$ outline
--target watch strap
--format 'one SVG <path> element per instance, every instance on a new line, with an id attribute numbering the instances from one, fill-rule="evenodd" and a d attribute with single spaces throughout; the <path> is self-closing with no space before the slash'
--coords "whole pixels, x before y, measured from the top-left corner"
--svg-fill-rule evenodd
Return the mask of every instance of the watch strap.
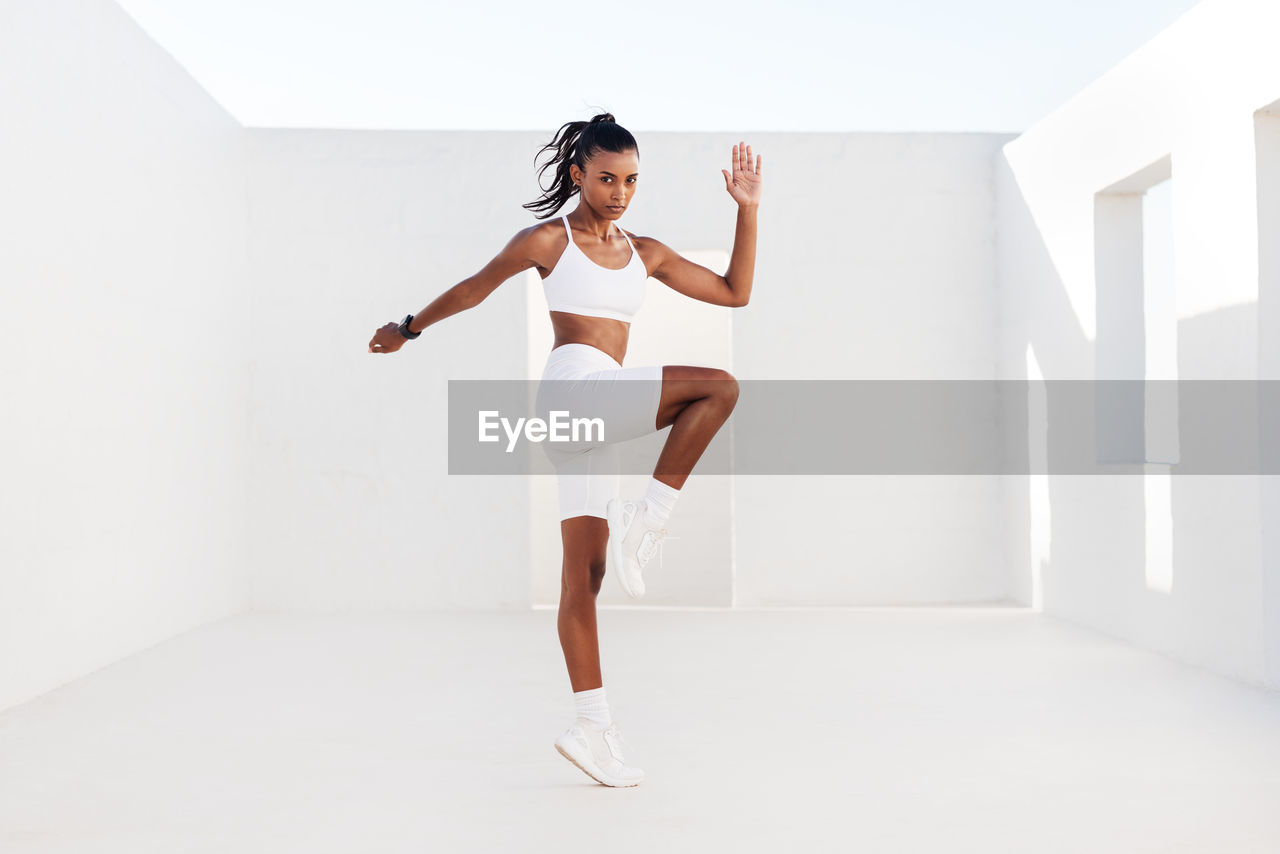
<path id="1" fill-rule="evenodd" d="M 421 335 L 421 331 L 417 332 L 411 332 L 409 329 L 409 325 L 415 315 L 409 314 L 405 318 L 399 325 L 398 328 L 399 332 L 407 339 L 415 339 Z"/>

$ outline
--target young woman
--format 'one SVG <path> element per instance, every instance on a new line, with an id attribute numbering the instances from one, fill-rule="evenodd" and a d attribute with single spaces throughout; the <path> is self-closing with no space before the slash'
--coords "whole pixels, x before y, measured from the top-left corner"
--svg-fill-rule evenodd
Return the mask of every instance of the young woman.
<path id="1" fill-rule="evenodd" d="M 720 306 L 745 307 L 752 293 L 758 212 L 762 186 L 762 159 L 744 144 L 732 146 L 731 171 L 722 170 L 729 195 L 738 205 L 735 240 L 730 262 L 724 277 L 685 259 L 655 238 L 635 236 L 617 226 L 636 192 L 639 173 L 638 146 L 633 136 L 605 112 L 586 122 L 567 122 L 541 151 L 554 152 L 539 174 L 555 166 L 555 185 L 525 207 L 549 218 L 577 194 L 578 206 L 568 215 L 520 230 L 485 268 L 449 289 L 419 313 L 376 330 L 368 351 L 391 354 L 432 324 L 479 304 L 507 279 L 534 266 L 542 277 L 555 338 L 538 388 L 538 412 L 585 406 L 603 415 L 607 443 L 542 444 L 557 471 L 563 552 L 558 628 L 575 700 L 578 720 L 556 740 L 556 750 L 596 780 L 610 786 L 634 786 L 643 780 L 643 770 L 626 764 L 617 726 L 611 719 L 602 683 L 595 605 L 610 556 L 623 589 L 634 598 L 643 594 L 642 572 L 666 537 L 666 524 L 684 482 L 737 401 L 738 381 L 725 370 L 674 365 L 623 367 L 631 320 L 642 304 L 649 276 L 689 297 Z M 615 443 L 667 428 L 672 427 L 642 501 L 618 499 L 619 481 Z"/>

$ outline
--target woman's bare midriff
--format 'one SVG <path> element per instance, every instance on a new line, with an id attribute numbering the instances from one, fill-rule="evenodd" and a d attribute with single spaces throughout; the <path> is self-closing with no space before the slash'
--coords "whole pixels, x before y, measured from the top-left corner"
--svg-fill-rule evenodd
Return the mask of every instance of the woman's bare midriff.
<path id="1" fill-rule="evenodd" d="M 560 311 L 549 311 L 554 333 L 553 349 L 569 343 L 579 343 L 594 347 L 606 353 L 621 364 L 627 348 L 630 324 L 619 320 L 582 315 Z"/>

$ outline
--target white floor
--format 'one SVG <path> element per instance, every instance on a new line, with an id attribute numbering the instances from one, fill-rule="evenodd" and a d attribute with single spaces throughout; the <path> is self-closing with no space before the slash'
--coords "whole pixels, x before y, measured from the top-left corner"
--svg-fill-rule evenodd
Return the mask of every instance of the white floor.
<path id="1" fill-rule="evenodd" d="M 557 754 L 551 743 L 573 715 L 553 609 L 520 614 L 246 615 L 203 627 L 0 715 L 0 850 L 6 853 L 189 852 L 791 852 L 1271 852 L 1280 851 L 1280 695 L 1248 687 L 1020 608 L 780 611 L 600 609 L 604 679 L 614 715 L 648 779 L 635 789 L 601 787 Z"/>

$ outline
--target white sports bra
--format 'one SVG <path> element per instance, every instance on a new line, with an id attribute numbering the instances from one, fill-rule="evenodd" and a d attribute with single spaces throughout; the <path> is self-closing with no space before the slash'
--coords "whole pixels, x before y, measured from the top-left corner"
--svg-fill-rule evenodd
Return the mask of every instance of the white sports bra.
<path id="1" fill-rule="evenodd" d="M 647 271 L 629 236 L 619 228 L 632 250 L 631 257 L 627 265 L 619 269 L 606 268 L 591 260 L 575 243 L 567 216 L 563 217 L 568 238 L 568 244 L 552 271 L 542 282 L 549 310 L 620 320 L 630 323 L 641 306 L 646 293 Z"/>

